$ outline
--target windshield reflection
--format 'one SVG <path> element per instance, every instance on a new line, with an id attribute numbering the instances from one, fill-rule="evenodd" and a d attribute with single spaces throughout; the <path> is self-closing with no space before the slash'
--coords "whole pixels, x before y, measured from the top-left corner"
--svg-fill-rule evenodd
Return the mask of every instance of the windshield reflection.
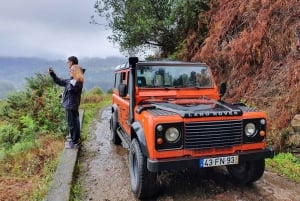
<path id="1" fill-rule="evenodd" d="M 188 66 L 139 66 L 136 71 L 137 75 L 137 80 L 136 84 L 140 87 L 153 88 L 161 87 L 187 88 L 195 87 L 200 88 L 208 88 L 212 87 L 212 83 L 211 76 L 210 72 L 207 66 L 201 66 L 197 67 L 193 66 L 192 67 Z"/>

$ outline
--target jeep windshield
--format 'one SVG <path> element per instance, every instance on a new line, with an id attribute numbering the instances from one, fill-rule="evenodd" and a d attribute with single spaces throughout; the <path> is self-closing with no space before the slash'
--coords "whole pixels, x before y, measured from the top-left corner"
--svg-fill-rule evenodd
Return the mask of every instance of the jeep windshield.
<path id="1" fill-rule="evenodd" d="M 136 83 L 138 87 L 149 88 L 209 88 L 213 87 L 212 77 L 210 71 L 208 67 L 203 65 L 195 66 L 190 66 L 184 65 L 180 66 L 176 65 L 170 66 L 137 66 L 136 75 L 136 79 L 137 77 Z"/>

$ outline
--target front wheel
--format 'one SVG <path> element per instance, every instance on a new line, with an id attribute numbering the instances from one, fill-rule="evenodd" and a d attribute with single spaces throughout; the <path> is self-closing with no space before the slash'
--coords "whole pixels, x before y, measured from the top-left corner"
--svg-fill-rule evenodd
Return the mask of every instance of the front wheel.
<path id="1" fill-rule="evenodd" d="M 143 156 L 140 146 L 137 140 L 133 139 L 130 147 L 129 156 L 129 167 L 131 186 L 132 191 L 138 199 L 145 199 L 150 198 L 154 196 L 158 193 L 157 173 L 149 172 L 147 168 L 147 160 L 145 156 Z"/>
<path id="2" fill-rule="evenodd" d="M 227 166 L 227 169 L 231 176 L 239 183 L 245 184 L 249 184 L 256 181 L 261 178 L 264 172 L 265 168 L 265 160 L 263 159 L 259 160 L 249 161 L 241 162 L 241 163 L 237 165 L 233 165 Z"/>

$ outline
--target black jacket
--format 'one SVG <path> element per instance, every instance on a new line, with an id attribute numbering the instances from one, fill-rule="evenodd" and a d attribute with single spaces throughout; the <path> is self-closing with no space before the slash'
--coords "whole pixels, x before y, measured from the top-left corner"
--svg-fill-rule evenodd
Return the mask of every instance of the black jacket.
<path id="1" fill-rule="evenodd" d="M 62 79 L 58 78 L 54 72 L 50 73 L 50 74 L 53 79 L 55 83 L 61 86 L 65 87 L 62 97 L 62 105 L 65 109 L 72 110 L 78 110 L 80 103 L 81 96 L 83 85 L 83 83 L 82 82 L 78 82 L 75 80 L 71 78 L 69 79 Z"/>

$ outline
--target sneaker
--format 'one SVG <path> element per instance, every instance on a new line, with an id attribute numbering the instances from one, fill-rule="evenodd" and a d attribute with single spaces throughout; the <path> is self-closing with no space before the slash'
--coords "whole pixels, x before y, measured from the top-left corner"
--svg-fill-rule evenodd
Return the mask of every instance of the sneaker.
<path id="1" fill-rule="evenodd" d="M 72 139 L 71 140 L 71 135 L 70 134 L 66 136 L 66 141 L 71 141 Z"/>
<path id="2" fill-rule="evenodd" d="M 73 149 L 78 148 L 80 144 L 78 143 L 73 143 L 72 141 L 69 141 L 65 142 L 65 148 L 68 149 Z"/>

